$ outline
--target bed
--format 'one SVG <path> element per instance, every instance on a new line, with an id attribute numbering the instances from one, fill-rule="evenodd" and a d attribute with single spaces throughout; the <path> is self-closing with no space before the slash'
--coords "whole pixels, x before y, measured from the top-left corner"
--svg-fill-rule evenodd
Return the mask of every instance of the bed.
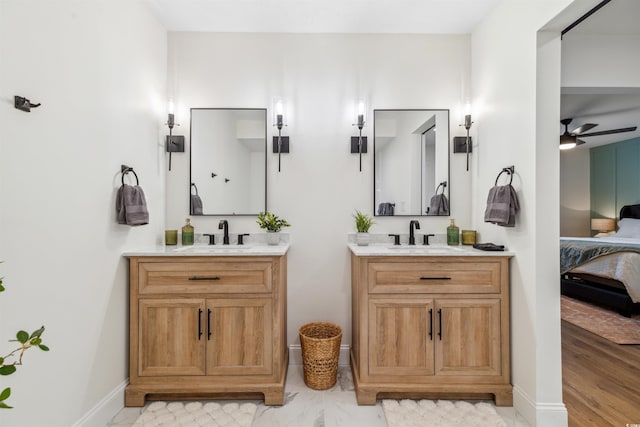
<path id="1" fill-rule="evenodd" d="M 640 312 L 640 205 L 623 206 L 620 213 L 619 230 L 613 236 L 592 238 L 560 238 L 561 272 L 561 294 L 610 308 L 627 317 Z"/>

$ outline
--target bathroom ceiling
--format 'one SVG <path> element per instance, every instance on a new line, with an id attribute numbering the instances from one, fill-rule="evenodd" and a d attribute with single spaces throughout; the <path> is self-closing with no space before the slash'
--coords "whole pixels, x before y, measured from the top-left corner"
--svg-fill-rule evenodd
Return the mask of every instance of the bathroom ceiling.
<path id="1" fill-rule="evenodd" d="M 470 33 L 501 0 L 144 0 L 168 31 L 249 32 L 314 33 L 420 33 L 435 34 Z"/>

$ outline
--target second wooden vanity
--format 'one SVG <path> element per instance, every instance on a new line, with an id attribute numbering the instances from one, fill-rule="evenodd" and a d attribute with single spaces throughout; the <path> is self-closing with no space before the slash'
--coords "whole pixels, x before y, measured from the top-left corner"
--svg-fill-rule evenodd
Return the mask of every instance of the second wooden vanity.
<path id="1" fill-rule="evenodd" d="M 130 383 L 125 392 L 125 406 L 143 406 L 146 398 L 154 399 L 226 397 L 263 397 L 266 405 L 282 405 L 288 361 L 288 353 L 286 343 L 286 249 L 280 254 L 255 256 L 249 252 L 241 256 L 205 256 L 199 255 L 179 256 L 144 254 L 130 254 Z"/>
<path id="2" fill-rule="evenodd" d="M 463 251 L 454 255 L 403 255 L 385 256 L 370 249 L 350 245 L 352 274 L 352 336 L 351 361 L 358 404 L 375 404 L 377 397 L 472 398 L 494 398 L 497 406 L 512 406 L 512 388 L 510 381 L 509 308 L 509 254 L 495 256 L 474 253 L 467 256 Z"/>

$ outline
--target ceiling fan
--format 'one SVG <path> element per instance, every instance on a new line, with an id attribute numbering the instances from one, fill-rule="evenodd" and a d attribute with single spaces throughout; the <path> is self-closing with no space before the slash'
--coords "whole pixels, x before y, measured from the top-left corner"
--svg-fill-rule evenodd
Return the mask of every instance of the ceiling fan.
<path id="1" fill-rule="evenodd" d="M 561 124 L 565 126 L 565 132 L 560 137 L 560 149 L 571 149 L 586 142 L 577 138 L 606 135 L 627 132 L 636 131 L 637 126 L 630 127 L 589 133 L 584 133 L 599 125 L 596 124 L 587 123 L 569 132 L 568 129 L 568 125 L 572 122 L 572 118 L 561 119 Z"/>

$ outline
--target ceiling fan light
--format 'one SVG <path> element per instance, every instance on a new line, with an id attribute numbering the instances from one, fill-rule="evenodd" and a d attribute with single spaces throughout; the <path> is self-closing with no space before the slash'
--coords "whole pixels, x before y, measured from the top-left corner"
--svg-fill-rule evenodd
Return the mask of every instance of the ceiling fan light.
<path id="1" fill-rule="evenodd" d="M 560 149 L 565 150 L 574 148 L 577 144 L 577 138 L 574 136 L 567 133 L 566 133 L 560 136 Z"/>

